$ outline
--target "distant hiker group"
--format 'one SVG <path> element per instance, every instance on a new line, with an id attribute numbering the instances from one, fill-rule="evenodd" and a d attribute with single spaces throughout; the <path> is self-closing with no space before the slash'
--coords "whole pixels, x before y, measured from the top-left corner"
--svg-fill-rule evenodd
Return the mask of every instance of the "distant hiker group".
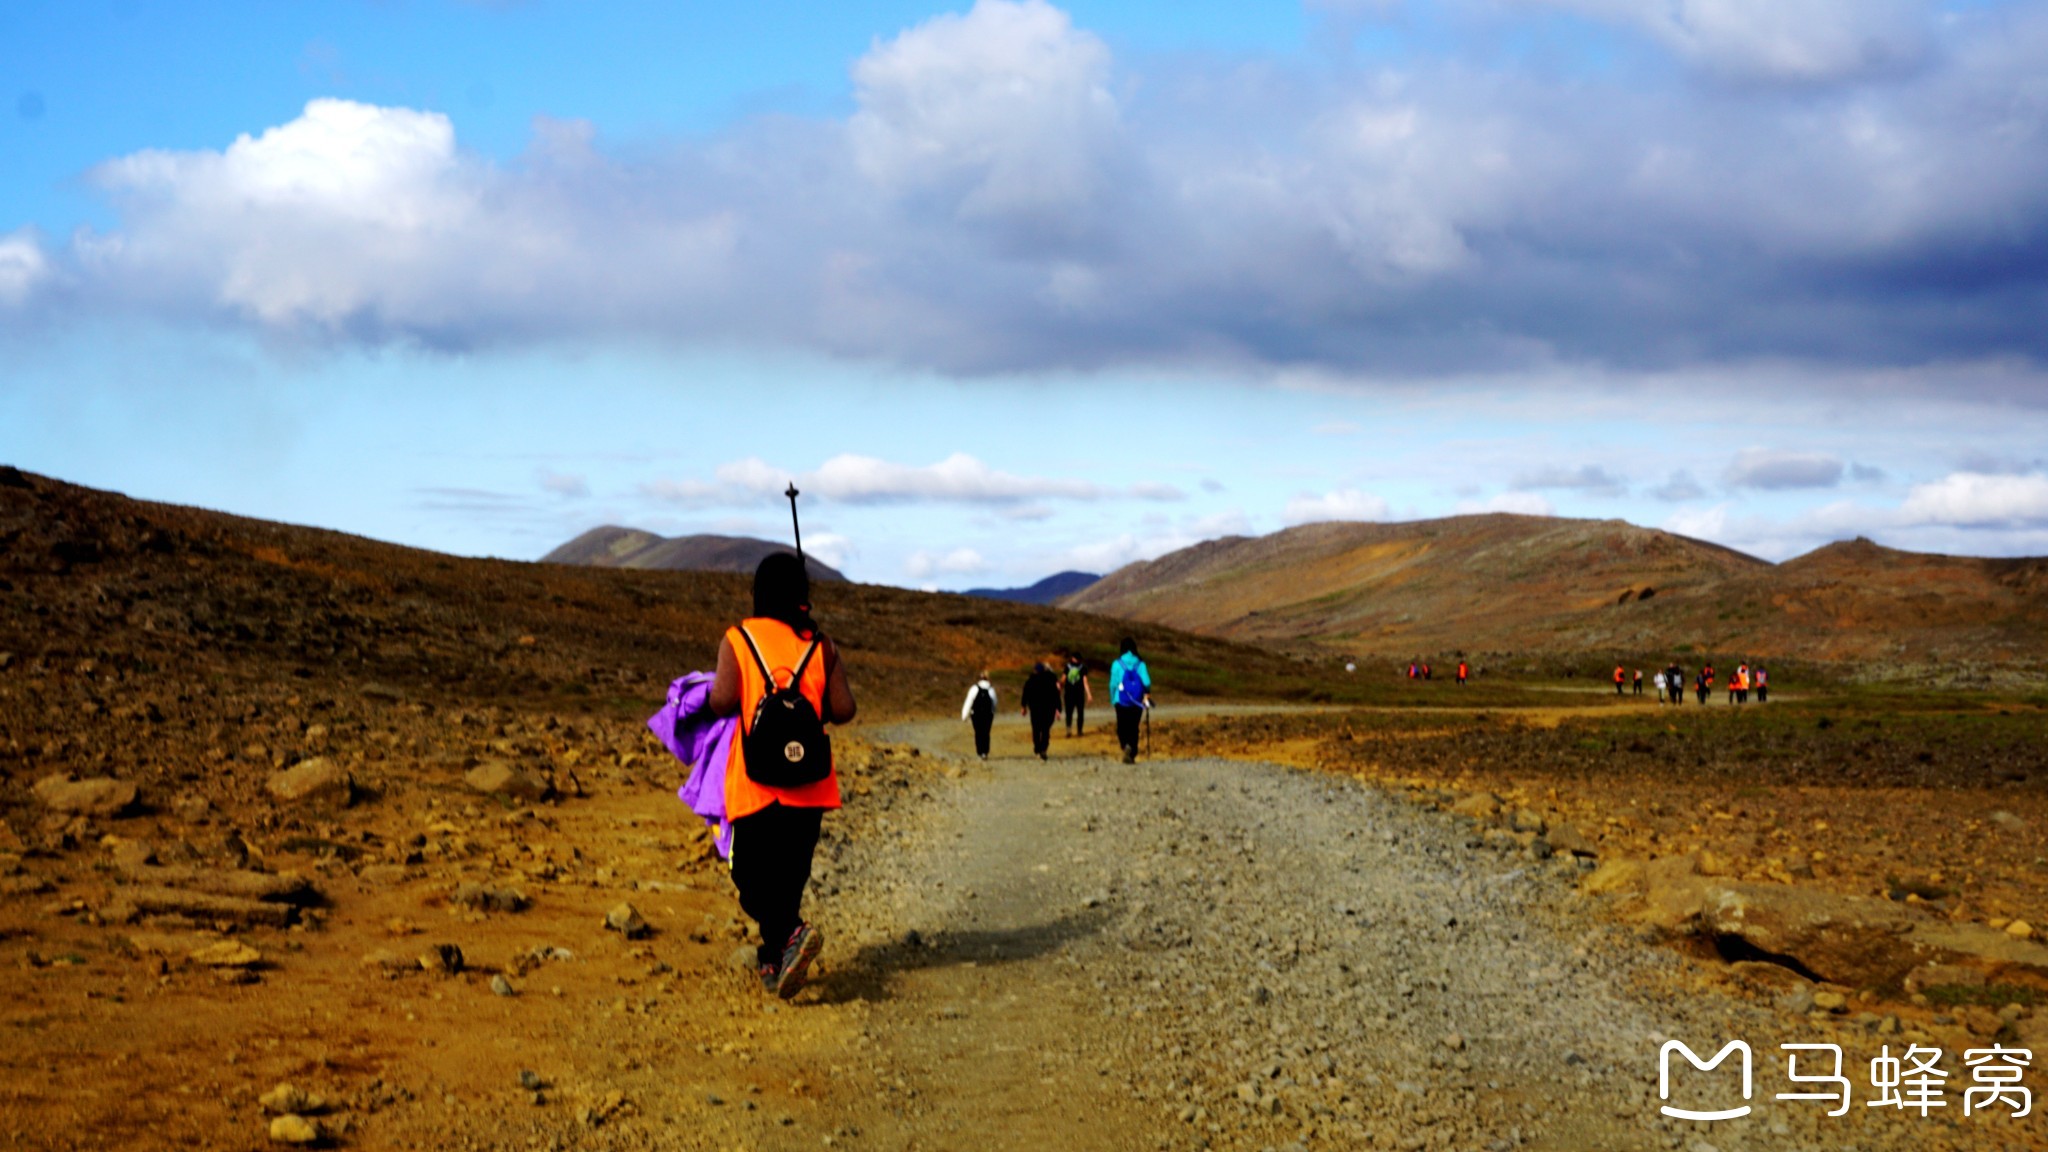
<path id="1" fill-rule="evenodd" d="M 1030 723 L 1033 755 L 1048 759 L 1053 726 L 1064 715 L 1068 737 L 1085 736 L 1085 710 L 1094 701 L 1087 662 L 1078 652 L 1069 652 L 1058 671 L 1047 660 L 1035 663 L 1022 688 L 1019 711 Z M 1122 639 L 1119 656 L 1108 668 L 1112 704 L 1116 715 L 1118 738 L 1125 763 L 1134 763 L 1139 752 L 1143 725 L 1150 706 L 1151 676 L 1131 637 Z M 990 752 L 992 730 L 998 707 L 997 692 L 985 668 L 968 691 L 961 710 L 961 719 L 973 726 L 976 756 L 985 761 Z"/>
<path id="2" fill-rule="evenodd" d="M 1758 703 L 1768 702 L 1769 674 L 1761 664 L 1753 666 L 1744 661 L 1726 679 L 1727 702 L 1732 706 L 1748 703 L 1752 691 Z M 1688 685 L 1686 669 L 1674 662 L 1655 674 L 1654 681 L 1659 704 L 1683 705 Z M 1698 704 L 1705 705 L 1712 694 L 1716 680 L 1716 673 L 1712 663 L 1707 663 L 1691 677 L 1690 688 Z M 1639 696 L 1642 673 L 1639 669 L 1635 674 Z"/>

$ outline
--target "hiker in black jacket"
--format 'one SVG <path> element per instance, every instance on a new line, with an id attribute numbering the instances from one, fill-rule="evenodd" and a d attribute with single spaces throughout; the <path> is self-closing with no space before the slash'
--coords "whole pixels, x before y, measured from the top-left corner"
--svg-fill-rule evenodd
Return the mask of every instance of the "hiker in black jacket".
<path id="1" fill-rule="evenodd" d="M 1022 712 L 1029 718 L 1032 733 L 1033 751 L 1043 760 L 1047 759 L 1051 731 L 1061 712 L 1061 693 L 1058 678 L 1044 661 L 1037 663 L 1024 685 L 1021 695 Z"/>
<path id="2" fill-rule="evenodd" d="M 976 684 L 970 687 L 963 703 L 962 720 L 972 722 L 976 751 L 980 759 L 986 761 L 989 756 L 991 731 L 997 708 L 997 697 L 987 671 L 982 670 Z"/>

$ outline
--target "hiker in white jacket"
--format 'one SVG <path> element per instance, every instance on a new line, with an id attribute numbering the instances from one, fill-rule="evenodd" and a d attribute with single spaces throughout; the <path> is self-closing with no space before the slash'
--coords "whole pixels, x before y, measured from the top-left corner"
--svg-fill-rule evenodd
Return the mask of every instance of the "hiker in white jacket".
<path id="1" fill-rule="evenodd" d="M 972 721 L 977 754 L 984 761 L 988 758 L 990 743 L 990 734 L 997 708 L 997 697 L 987 670 L 981 670 L 977 684 L 970 687 L 963 705 L 961 716 L 963 721 Z"/>

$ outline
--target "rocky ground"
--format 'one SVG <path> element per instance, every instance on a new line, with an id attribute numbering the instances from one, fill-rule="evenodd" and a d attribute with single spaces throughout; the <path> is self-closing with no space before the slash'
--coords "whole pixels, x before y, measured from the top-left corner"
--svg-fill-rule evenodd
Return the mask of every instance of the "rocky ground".
<path id="1" fill-rule="evenodd" d="M 1593 861 L 1482 835 L 1480 821 L 1438 810 L 1431 798 L 1324 772 L 1208 758 L 1117 764 L 1101 735 L 1066 743 L 1047 764 L 1020 756 L 1021 732 L 1006 723 L 993 762 L 967 759 L 959 724 L 891 725 L 845 747 L 850 807 L 829 823 L 812 905 L 831 942 L 814 987 L 790 1005 L 765 1003 L 744 968 L 748 953 L 729 887 L 629 732 L 556 733 L 555 756 L 581 761 L 573 790 L 529 803 L 474 770 L 387 801 L 293 819 L 299 850 L 251 855 L 196 811 L 68 820 L 75 850 L 28 854 L 13 865 L 19 892 L 0 906 L 12 981 L 0 1126 L 19 1147 L 246 1148 L 305 1134 L 343 1147 L 750 1148 L 1586 1148 L 2037 1147 L 2037 1120 L 1863 1109 L 1867 1062 L 1881 1044 L 1939 1044 L 1958 1080 L 1971 1022 L 1915 1006 L 1877 1012 L 1763 963 L 1737 966 L 1652 945 L 1585 888 Z M 1742 1121 L 1685 1125 L 1656 1114 L 1656 1048 L 1667 1037 L 1707 1050 L 1740 1037 L 1758 1052 L 1756 1114 Z M 1840 1043 L 1859 1102 L 1848 1117 L 1768 1097 L 1785 1088 L 1776 1044 Z M 168 908 L 137 899 L 142 890 L 205 894 L 231 903 Z M 484 727 L 488 740 L 543 740 L 542 732 Z M 1696 1078 L 1673 1097 L 1731 1089 Z M 1993 1029 L 2032 1025 L 2025 1007 Z"/>

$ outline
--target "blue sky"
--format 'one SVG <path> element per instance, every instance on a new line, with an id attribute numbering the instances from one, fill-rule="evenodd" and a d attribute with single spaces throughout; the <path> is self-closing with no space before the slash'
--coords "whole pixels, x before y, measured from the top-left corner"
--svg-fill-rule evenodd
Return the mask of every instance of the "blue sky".
<path id="1" fill-rule="evenodd" d="M 531 557 L 594 524 L 780 534 L 779 476 L 807 488 L 807 538 L 859 579 L 939 588 L 1028 581 L 1063 567 L 1108 568 L 1204 538 L 1326 518 L 1396 519 L 1492 509 L 1628 518 L 1780 558 L 1855 533 L 1907 547 L 1986 554 L 2048 553 L 2048 94 L 2048 4 L 1806 0 L 1326 0 L 1305 6 L 1196 3 L 709 5 L 400 2 L 180 5 L 122 1 L 0 10 L 0 460 L 86 484 L 469 554 Z"/>

